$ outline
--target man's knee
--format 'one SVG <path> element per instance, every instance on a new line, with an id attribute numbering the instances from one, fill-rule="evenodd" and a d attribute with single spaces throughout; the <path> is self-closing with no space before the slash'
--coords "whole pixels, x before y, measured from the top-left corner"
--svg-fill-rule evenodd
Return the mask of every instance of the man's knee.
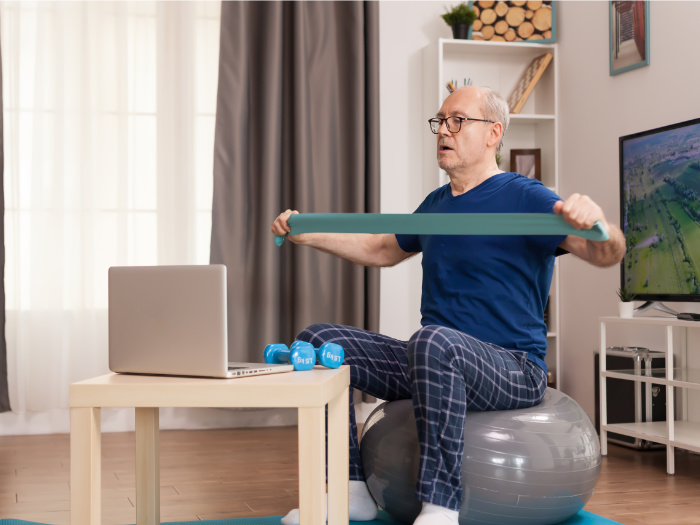
<path id="1" fill-rule="evenodd" d="M 444 358 L 446 353 L 452 345 L 452 338 L 454 330 L 445 327 L 434 325 L 430 325 L 422 327 L 412 335 L 409 341 L 407 350 L 408 354 L 409 364 L 412 365 L 418 362 L 423 362 L 427 359 Z"/>

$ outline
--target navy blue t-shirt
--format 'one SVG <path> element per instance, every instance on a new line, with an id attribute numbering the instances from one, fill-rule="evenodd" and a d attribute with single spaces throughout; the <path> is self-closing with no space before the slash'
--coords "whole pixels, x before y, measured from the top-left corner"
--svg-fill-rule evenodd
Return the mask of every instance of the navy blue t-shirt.
<path id="1" fill-rule="evenodd" d="M 547 344 L 543 313 L 550 289 L 556 249 L 566 236 L 416 235 L 396 235 L 400 248 L 406 252 L 423 252 L 423 277 L 421 306 L 422 326 L 439 325 L 456 329 L 484 341 L 509 349 L 528 352 L 528 358 L 546 371 L 544 360 Z M 431 192 L 414 213 L 553 213 L 553 205 L 560 198 L 538 181 L 513 173 L 502 173 L 492 177 L 462 195 L 453 197 L 449 183 Z"/>

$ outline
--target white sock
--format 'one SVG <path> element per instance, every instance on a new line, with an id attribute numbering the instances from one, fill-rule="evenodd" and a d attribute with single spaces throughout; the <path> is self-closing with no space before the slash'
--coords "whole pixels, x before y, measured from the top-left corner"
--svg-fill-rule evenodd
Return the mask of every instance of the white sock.
<path id="1" fill-rule="evenodd" d="M 412 525 L 458 525 L 459 512 L 428 503 L 423 503 L 423 507 L 421 512 Z"/>
<path id="2" fill-rule="evenodd" d="M 365 481 L 350 480 L 349 485 L 349 521 L 370 521 L 375 519 L 378 513 L 377 505 L 370 493 Z"/>
<path id="3" fill-rule="evenodd" d="M 349 485 L 349 521 L 371 521 L 377 517 L 378 509 L 364 481 L 350 480 Z M 298 509 L 294 509 L 281 519 L 281 525 L 299 525 L 300 521 Z M 326 509 L 327 507 L 327 499 L 326 501 Z"/>

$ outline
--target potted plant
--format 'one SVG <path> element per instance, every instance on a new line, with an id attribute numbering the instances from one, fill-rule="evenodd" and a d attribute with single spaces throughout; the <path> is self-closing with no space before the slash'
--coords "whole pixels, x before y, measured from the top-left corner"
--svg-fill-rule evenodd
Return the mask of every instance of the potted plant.
<path id="1" fill-rule="evenodd" d="M 469 30 L 470 27 L 476 18 L 476 12 L 469 7 L 467 3 L 461 3 L 442 15 L 443 20 L 452 28 L 454 39 L 467 39 Z"/>
<path id="2" fill-rule="evenodd" d="M 623 287 L 617 290 L 617 294 L 620 300 L 619 307 L 619 316 L 622 318 L 633 318 L 634 305 L 632 301 L 635 299 L 636 295 L 628 290 L 627 288 Z"/>

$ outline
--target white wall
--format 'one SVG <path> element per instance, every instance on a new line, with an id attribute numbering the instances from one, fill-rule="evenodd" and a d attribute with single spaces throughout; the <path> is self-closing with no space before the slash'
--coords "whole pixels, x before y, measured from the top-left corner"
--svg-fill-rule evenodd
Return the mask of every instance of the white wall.
<path id="1" fill-rule="evenodd" d="M 415 2 L 392 1 L 379 3 L 380 63 L 380 130 L 381 172 L 381 213 L 412 213 L 423 199 L 422 141 L 424 133 L 430 133 L 427 120 L 431 115 L 423 115 L 423 80 L 422 49 L 437 38 L 451 38 L 451 30 L 438 16 L 446 10 L 441 2 Z M 394 268 L 381 270 L 380 332 L 406 341 L 420 326 L 421 269 L 419 256 Z"/>
<path id="2" fill-rule="evenodd" d="M 609 25 L 608 2 L 580 2 L 566 1 L 559 4 L 557 35 L 560 49 L 560 191 L 563 196 L 576 192 L 588 194 L 602 206 L 608 218 L 619 226 L 619 187 L 618 140 L 620 136 L 700 116 L 700 70 L 696 57 L 700 42 L 696 21 L 700 16 L 700 2 L 650 2 L 650 65 L 615 76 L 609 76 Z M 603 270 L 594 268 L 568 256 L 561 259 L 562 389 L 574 397 L 591 416 L 594 412 L 594 377 L 593 352 L 599 345 L 598 316 L 617 315 L 617 298 L 614 291 L 620 286 L 619 266 Z M 618 328 L 610 331 L 608 344 L 642 346 L 664 350 L 663 332 L 659 330 L 622 330 Z M 698 305 L 670 304 L 682 311 L 698 311 Z"/>

